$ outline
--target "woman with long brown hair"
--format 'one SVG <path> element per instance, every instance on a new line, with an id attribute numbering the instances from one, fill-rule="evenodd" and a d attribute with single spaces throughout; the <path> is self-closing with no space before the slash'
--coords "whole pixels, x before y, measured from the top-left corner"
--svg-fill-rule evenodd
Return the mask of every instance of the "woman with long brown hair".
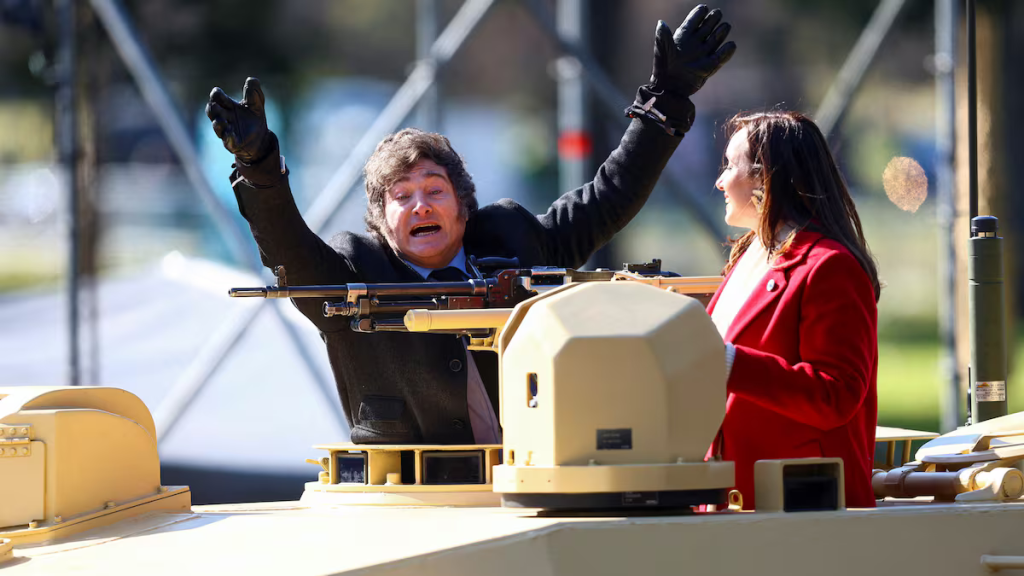
<path id="1" fill-rule="evenodd" d="M 735 116 L 730 122 L 726 164 L 715 186 L 725 194 L 727 224 L 750 230 L 734 242 L 724 273 L 726 278 L 707 308 L 727 344 L 728 396 L 725 418 L 712 452 L 736 463 L 736 482 L 747 507 L 754 506 L 753 467 L 755 460 L 808 457 L 840 457 L 844 460 L 846 504 L 855 508 L 875 505 L 870 483 L 877 412 L 877 301 L 880 289 L 876 268 L 863 234 L 856 209 L 821 131 L 810 119 L 796 112 L 774 111 Z"/>

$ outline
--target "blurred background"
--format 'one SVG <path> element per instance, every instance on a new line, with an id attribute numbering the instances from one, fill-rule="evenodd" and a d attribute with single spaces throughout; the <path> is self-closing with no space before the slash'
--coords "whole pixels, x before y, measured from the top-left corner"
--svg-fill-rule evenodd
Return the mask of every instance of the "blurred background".
<path id="1" fill-rule="evenodd" d="M 146 401 L 158 423 L 165 484 L 189 483 L 196 503 L 296 498 L 318 469 L 302 461 L 319 455 L 310 445 L 347 440 L 347 431 L 319 335 L 287 302 L 227 299 L 226 288 L 273 283 L 235 206 L 228 180 L 232 159 L 211 131 L 204 109 L 211 87 L 220 86 L 237 99 L 247 75 L 262 79 L 271 129 L 279 136 L 299 207 L 323 237 L 345 229 L 361 231 L 365 202 L 358 170 L 380 137 L 407 125 L 443 132 L 467 161 L 483 204 L 509 196 L 539 214 L 562 192 L 587 182 L 627 126 L 622 111 L 650 75 L 653 33 L 658 18 L 678 26 L 692 5 L 669 0 L 375 0 L 216 0 L 0 0 L 0 385 L 104 385 L 129 389 Z M 661 258 L 664 268 L 688 275 L 718 274 L 728 251 L 723 199 L 714 186 L 727 140 L 722 124 L 738 111 L 783 108 L 808 113 L 825 127 L 854 197 L 884 284 L 879 310 L 879 424 L 945 432 L 964 422 L 966 363 L 966 142 L 966 111 L 962 2 L 949 0 L 721 0 L 737 55 L 693 98 L 698 114 L 647 207 L 590 265 L 612 266 Z M 1015 65 L 1024 54 L 1024 2 L 978 0 L 980 213 L 999 216 L 1005 247 L 1010 411 L 1024 409 L 1024 372 L 1017 370 L 1024 248 L 1020 227 L 1024 205 L 1008 186 L 1023 143 L 1013 136 L 1023 122 L 1010 108 L 1024 97 L 1024 85 Z"/>

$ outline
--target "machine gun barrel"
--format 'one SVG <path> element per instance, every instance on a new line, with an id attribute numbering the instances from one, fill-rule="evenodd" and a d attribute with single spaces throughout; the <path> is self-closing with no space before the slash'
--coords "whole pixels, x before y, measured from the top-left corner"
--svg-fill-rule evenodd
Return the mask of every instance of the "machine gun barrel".
<path id="1" fill-rule="evenodd" d="M 426 294 L 437 296 L 477 296 L 486 295 L 488 280 L 473 279 L 460 282 L 430 282 L 395 284 L 358 284 L 293 286 L 287 287 L 273 286 L 249 288 L 231 288 L 228 292 L 229 297 L 296 298 L 347 298 L 350 291 L 358 290 L 361 296 L 373 297 L 418 296 Z"/>
<path id="2" fill-rule="evenodd" d="M 267 287 L 259 287 L 255 288 L 231 288 L 228 292 L 229 297 L 250 297 L 271 298 L 276 297 L 267 294 L 274 289 Z"/>
<path id="3" fill-rule="evenodd" d="M 571 283 L 623 280 L 641 282 L 676 293 L 707 297 L 717 288 L 721 278 L 684 278 L 674 273 L 662 271 L 660 259 L 642 264 L 627 264 L 619 271 L 604 269 L 586 271 L 557 267 L 493 269 L 497 265 L 510 264 L 517 265 L 518 261 L 499 259 L 479 259 L 470 263 L 492 269 L 491 275 L 457 282 L 432 282 L 289 286 L 283 265 L 275 268 L 278 284 L 274 286 L 229 289 L 229 297 L 291 298 L 315 298 L 323 300 L 323 315 L 329 318 L 340 316 L 352 318 L 351 328 L 358 332 L 414 331 L 491 337 L 505 324 L 511 308 L 532 297 Z M 480 274 L 478 267 L 470 266 L 474 275 Z M 445 315 L 456 311 L 454 317 Z"/>
<path id="4" fill-rule="evenodd" d="M 317 285 L 313 286 L 306 286 L 284 287 L 273 286 L 249 288 L 230 288 L 227 294 L 231 297 L 287 298 L 313 297 L 326 298 L 345 298 L 348 293 L 348 285 Z"/>

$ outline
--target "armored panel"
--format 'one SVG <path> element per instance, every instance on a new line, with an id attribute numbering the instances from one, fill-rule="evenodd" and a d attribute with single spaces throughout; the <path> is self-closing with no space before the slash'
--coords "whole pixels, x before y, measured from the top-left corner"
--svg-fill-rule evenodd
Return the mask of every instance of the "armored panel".
<path id="1" fill-rule="evenodd" d="M 0 528 L 5 528 L 26 525 L 31 521 L 44 519 L 44 500 L 45 446 L 41 441 L 26 441 L 22 443 L 13 443 L 0 446 L 0 513 Z"/>
<path id="2" fill-rule="evenodd" d="M 691 298 L 633 282 L 594 282 L 538 300 L 522 318 L 507 327 L 502 360 L 502 406 L 505 450 L 513 451 L 516 464 L 543 466 L 602 464 L 624 464 L 702 462 L 724 415 L 725 393 L 724 343 L 701 303 Z"/>

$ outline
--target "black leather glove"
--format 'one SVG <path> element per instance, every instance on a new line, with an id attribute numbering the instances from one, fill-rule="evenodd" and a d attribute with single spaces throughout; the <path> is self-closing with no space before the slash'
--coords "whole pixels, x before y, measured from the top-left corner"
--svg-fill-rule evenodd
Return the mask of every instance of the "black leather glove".
<path id="1" fill-rule="evenodd" d="M 645 118 L 664 128 L 670 135 L 681 135 L 690 129 L 694 118 L 694 108 L 688 97 L 700 90 L 707 79 L 731 58 L 736 48 L 735 42 L 724 42 L 731 28 L 728 23 L 721 22 L 722 14 L 718 9 L 708 11 L 707 5 L 700 5 L 693 9 L 674 34 L 664 21 L 659 21 L 656 29 L 653 68 L 650 84 L 639 88 L 635 103 L 625 111 L 627 116 Z"/>
<path id="2" fill-rule="evenodd" d="M 275 144 L 267 125 L 264 107 L 265 98 L 257 78 L 249 77 L 245 82 L 242 101 L 238 102 L 227 96 L 221 88 L 217 87 L 212 90 L 206 112 L 212 123 L 212 127 L 228 151 L 235 155 L 238 160 L 246 164 L 253 164 L 260 161 L 273 151 Z"/>
<path id="3" fill-rule="evenodd" d="M 717 9 L 709 11 L 706 5 L 700 5 L 693 9 L 674 34 L 664 21 L 659 21 L 656 30 L 653 69 L 651 79 L 652 90 L 656 92 L 666 91 L 674 95 L 687 97 L 697 92 L 712 75 L 733 56 L 736 48 L 735 42 L 723 43 L 731 28 L 730 24 L 722 22 L 722 12 Z"/>

